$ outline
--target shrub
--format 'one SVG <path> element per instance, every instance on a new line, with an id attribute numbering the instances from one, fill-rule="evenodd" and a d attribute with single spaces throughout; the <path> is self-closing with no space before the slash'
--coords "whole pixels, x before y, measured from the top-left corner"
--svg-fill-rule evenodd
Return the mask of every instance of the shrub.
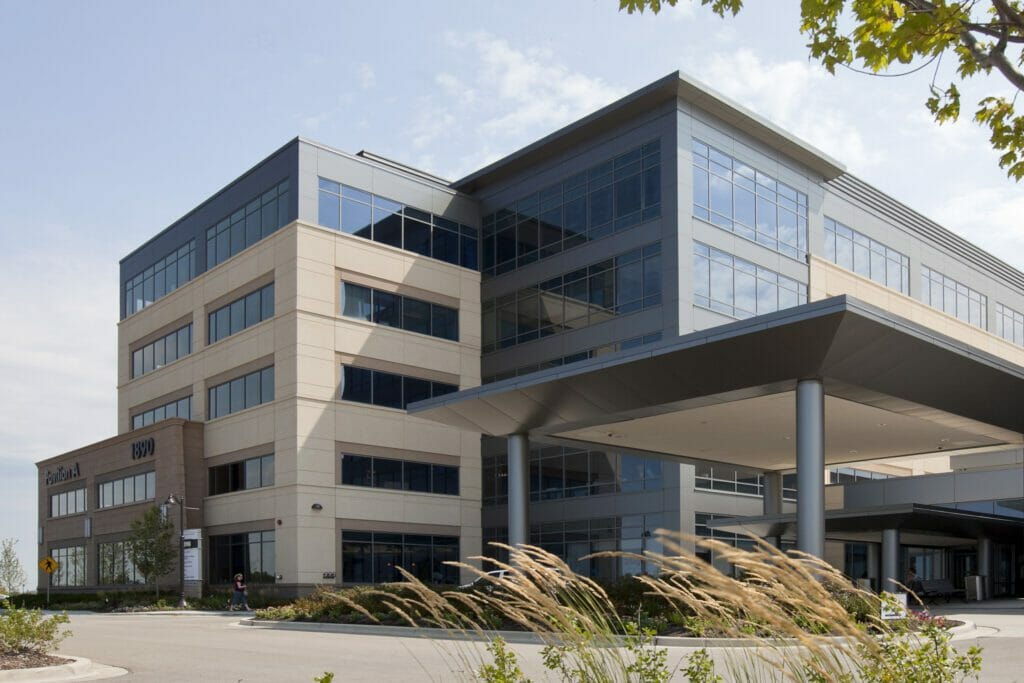
<path id="1" fill-rule="evenodd" d="M 71 634 L 68 630 L 60 628 L 70 622 L 66 614 L 46 616 L 38 609 L 27 609 L 19 607 L 6 600 L 2 604 L 4 611 L 0 616 L 0 652 L 7 654 L 14 654 L 30 652 L 45 652 L 55 650 L 62 640 Z"/>
<path id="2" fill-rule="evenodd" d="M 911 612 L 907 620 L 897 623 L 895 628 L 883 633 L 877 650 L 863 650 L 865 665 L 862 670 L 862 679 L 867 683 L 954 683 L 971 677 L 977 678 L 981 668 L 981 648 L 974 646 L 959 654 L 950 644 L 951 636 L 942 617 L 932 618 L 926 615 L 917 615 Z"/>
<path id="3" fill-rule="evenodd" d="M 496 637 L 487 644 L 486 648 L 493 658 L 493 663 L 483 663 L 477 673 L 478 679 L 485 683 L 529 683 L 529 679 L 525 677 L 518 664 L 517 657 L 511 650 L 507 649 L 507 643 L 500 637 Z"/>

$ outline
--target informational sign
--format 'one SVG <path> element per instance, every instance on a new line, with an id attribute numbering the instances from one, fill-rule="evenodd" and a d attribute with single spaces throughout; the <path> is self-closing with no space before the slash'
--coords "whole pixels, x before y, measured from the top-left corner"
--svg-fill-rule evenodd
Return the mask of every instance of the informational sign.
<path id="1" fill-rule="evenodd" d="M 59 569 L 60 565 L 55 559 L 50 556 L 47 556 L 40 561 L 38 566 L 45 572 L 48 574 L 52 574 Z"/>
<path id="2" fill-rule="evenodd" d="M 899 592 L 901 593 L 883 593 L 881 604 L 881 620 L 890 620 L 905 619 L 907 616 L 907 593 Z"/>
<path id="3" fill-rule="evenodd" d="M 201 563 L 202 549 L 201 545 L 202 529 L 185 529 L 182 534 L 182 540 L 184 556 L 184 577 L 185 581 L 202 581 Z"/>

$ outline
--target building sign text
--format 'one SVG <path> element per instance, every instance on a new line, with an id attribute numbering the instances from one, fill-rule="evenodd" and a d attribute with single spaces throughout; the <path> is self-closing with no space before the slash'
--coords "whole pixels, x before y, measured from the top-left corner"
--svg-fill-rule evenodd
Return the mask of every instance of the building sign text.
<path id="1" fill-rule="evenodd" d="M 80 476 L 80 466 L 77 462 L 70 465 L 60 465 L 56 471 L 47 470 L 45 477 L 45 482 L 47 486 L 77 478 Z"/>

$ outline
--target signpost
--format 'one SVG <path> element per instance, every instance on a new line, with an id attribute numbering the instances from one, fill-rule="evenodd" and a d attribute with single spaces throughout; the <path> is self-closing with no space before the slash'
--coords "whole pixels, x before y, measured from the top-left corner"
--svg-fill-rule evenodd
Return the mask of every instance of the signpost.
<path id="1" fill-rule="evenodd" d="M 201 545 L 202 533 L 202 529 L 185 529 L 182 535 L 184 558 L 184 581 L 189 582 L 199 582 L 202 580 L 201 569 L 201 557 L 202 549 Z"/>
<path id="2" fill-rule="evenodd" d="M 52 583 L 52 574 L 60 568 L 60 564 L 51 556 L 46 556 L 40 561 L 38 566 L 48 575 L 47 590 L 47 606 L 49 606 L 50 598 L 50 587 Z"/>
<path id="3" fill-rule="evenodd" d="M 905 619 L 907 616 L 907 593 L 903 592 L 891 593 L 882 593 L 881 612 L 880 616 L 882 620 L 892 620 Z"/>

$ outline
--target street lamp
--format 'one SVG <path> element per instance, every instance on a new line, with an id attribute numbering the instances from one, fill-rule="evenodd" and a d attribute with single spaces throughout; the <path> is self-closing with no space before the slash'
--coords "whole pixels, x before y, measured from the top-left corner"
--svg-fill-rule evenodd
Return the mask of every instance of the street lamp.
<path id="1" fill-rule="evenodd" d="M 187 607 L 185 595 L 185 575 L 184 552 L 185 509 L 186 510 L 184 497 L 178 497 L 173 493 L 168 496 L 164 504 L 169 506 L 174 505 L 179 506 L 180 514 L 179 539 L 179 567 L 180 589 L 180 598 L 178 608 L 183 609 Z"/>

